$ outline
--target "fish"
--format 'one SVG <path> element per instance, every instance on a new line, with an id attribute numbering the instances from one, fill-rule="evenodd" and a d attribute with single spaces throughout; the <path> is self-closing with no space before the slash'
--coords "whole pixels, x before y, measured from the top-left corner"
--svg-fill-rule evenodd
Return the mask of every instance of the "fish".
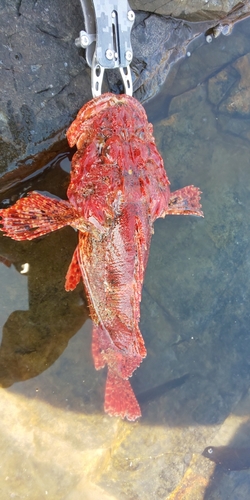
<path id="1" fill-rule="evenodd" d="M 250 468 L 250 448 L 237 448 L 225 446 L 209 446 L 205 448 L 202 454 L 205 457 L 219 465 L 225 470 L 230 470 L 234 471 L 245 470 Z"/>
<path id="2" fill-rule="evenodd" d="M 141 405 L 145 404 L 162 396 L 174 389 L 181 386 L 190 378 L 190 375 L 191 374 L 187 373 L 182 376 L 174 379 L 169 380 L 157 386 L 148 389 L 140 393 L 136 396 L 139 403 Z"/>
<path id="3" fill-rule="evenodd" d="M 91 100 L 82 107 L 66 133 L 70 147 L 76 146 L 77 150 L 72 159 L 70 181 L 67 192 L 67 201 L 34 190 L 7 209 L 0 209 L 0 229 L 5 235 L 17 241 L 32 240 L 68 225 L 79 231 L 79 240 L 66 275 L 65 287 L 67 291 L 73 290 L 82 278 L 84 284 L 91 317 L 93 321 L 92 342 L 92 353 L 94 365 L 97 370 L 107 366 L 104 409 L 106 413 L 133 421 L 141 416 L 141 410 L 129 379 L 146 356 L 146 349 L 139 325 L 142 288 L 149 252 L 154 220 L 167 215 L 193 215 L 203 217 L 200 201 L 201 190 L 191 185 L 170 193 L 170 185 L 161 156 L 157 149 L 153 135 L 153 126 L 149 123 L 143 106 L 132 96 L 106 93 Z"/>

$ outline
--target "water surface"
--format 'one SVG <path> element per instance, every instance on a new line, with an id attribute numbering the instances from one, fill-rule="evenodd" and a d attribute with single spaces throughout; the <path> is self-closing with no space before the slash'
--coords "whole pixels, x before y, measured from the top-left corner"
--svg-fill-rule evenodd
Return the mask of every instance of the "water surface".
<path id="1" fill-rule="evenodd" d="M 146 106 L 173 190 L 192 184 L 201 187 L 205 218 L 173 217 L 157 220 L 145 279 L 141 309 L 141 327 L 149 355 L 131 379 L 136 394 L 149 394 L 142 404 L 143 417 L 135 424 L 106 416 L 103 411 L 105 371 L 95 372 L 91 357 L 91 323 L 82 285 L 70 293 L 64 292 L 64 280 L 78 237 L 70 227 L 31 242 L 14 242 L 0 235 L 0 325 L 2 336 L 0 351 L 1 416 L 0 445 L 3 452 L 0 473 L 1 498 L 60 499 L 99 498 L 141 500 L 166 498 L 245 500 L 250 494 L 249 471 L 222 472 L 201 454 L 208 445 L 238 447 L 249 446 L 250 378 L 249 306 L 250 302 L 250 41 L 249 20 L 237 25 L 229 38 L 221 36 L 208 45 L 201 36 L 189 49 L 190 55 L 185 57 L 170 76 L 160 94 Z M 58 156 L 39 177 L 32 177 L 2 197 L 0 206 L 8 206 L 26 192 L 35 189 L 50 192 L 64 198 L 69 180 L 70 156 L 70 152 Z M 145 392 L 159 386 L 160 390 Z"/>

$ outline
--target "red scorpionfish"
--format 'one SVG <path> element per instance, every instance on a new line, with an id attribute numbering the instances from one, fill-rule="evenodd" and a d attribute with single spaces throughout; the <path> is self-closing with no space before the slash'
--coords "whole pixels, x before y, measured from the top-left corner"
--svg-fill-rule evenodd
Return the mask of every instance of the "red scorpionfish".
<path id="1" fill-rule="evenodd" d="M 169 214 L 202 216 L 199 188 L 188 186 L 171 193 L 169 181 L 164 168 L 163 161 L 156 147 L 152 127 L 141 104 L 131 96 L 106 93 L 92 100 L 82 107 L 67 133 L 67 139 L 72 148 L 75 144 L 78 150 L 72 160 L 71 178 L 67 193 L 68 202 L 34 192 L 29 193 L 27 197 L 19 199 L 12 207 L 0 210 L 0 229 L 8 236 L 15 240 L 31 240 L 68 225 L 79 231 L 79 243 L 73 255 L 66 277 L 65 290 L 73 290 L 82 277 L 86 292 L 93 324 L 92 350 L 95 368 L 100 369 L 107 365 L 108 372 L 105 393 L 105 410 L 109 415 L 118 416 L 133 421 L 142 414 L 129 380 L 134 371 L 146 356 L 146 348 L 139 328 L 141 295 L 154 221 Z"/>

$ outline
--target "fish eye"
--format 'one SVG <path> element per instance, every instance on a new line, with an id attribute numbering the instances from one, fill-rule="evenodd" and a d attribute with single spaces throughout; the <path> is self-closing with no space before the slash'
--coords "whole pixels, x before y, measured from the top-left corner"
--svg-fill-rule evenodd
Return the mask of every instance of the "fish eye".
<path id="1" fill-rule="evenodd" d="M 213 453 L 213 448 L 211 447 L 210 446 L 207 450 L 208 453 L 211 454 Z"/>

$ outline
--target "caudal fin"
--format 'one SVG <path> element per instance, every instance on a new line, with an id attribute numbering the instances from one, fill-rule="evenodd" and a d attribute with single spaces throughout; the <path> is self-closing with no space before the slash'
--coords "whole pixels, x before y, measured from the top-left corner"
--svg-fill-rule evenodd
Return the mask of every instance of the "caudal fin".
<path id="1" fill-rule="evenodd" d="M 17 241 L 24 240 L 31 240 L 73 223 L 76 218 L 76 213 L 69 203 L 65 201 L 47 197 L 36 192 L 31 192 L 27 197 L 19 199 L 14 205 L 9 208 L 0 210 L 0 229 L 6 235 Z"/>
<path id="2" fill-rule="evenodd" d="M 170 215 L 194 215 L 204 217 L 203 213 L 201 209 L 200 198 L 201 193 L 200 189 L 192 185 L 183 188 L 175 191 L 171 193 L 167 209 L 164 212 L 161 216 Z"/>
<path id="3" fill-rule="evenodd" d="M 107 382 L 106 382 L 104 410 L 111 416 L 115 416 L 123 418 L 126 418 L 131 421 L 135 420 L 141 416 L 141 410 L 130 383 L 128 380 L 124 380 L 120 377 L 110 370 L 108 370 Z"/>
<path id="4" fill-rule="evenodd" d="M 105 391 L 105 397 L 104 410 L 111 416 L 118 416 L 133 421 L 141 416 L 141 410 L 130 383 L 128 380 L 125 380 L 108 367 L 108 372 Z M 109 340 L 104 338 L 104 332 L 98 326 L 94 326 L 92 336 L 92 351 L 95 367 L 98 370 L 111 361 L 107 357 L 107 353 L 103 352 L 102 349 L 103 345 Z M 113 367 L 116 368 L 116 359 Z"/>

